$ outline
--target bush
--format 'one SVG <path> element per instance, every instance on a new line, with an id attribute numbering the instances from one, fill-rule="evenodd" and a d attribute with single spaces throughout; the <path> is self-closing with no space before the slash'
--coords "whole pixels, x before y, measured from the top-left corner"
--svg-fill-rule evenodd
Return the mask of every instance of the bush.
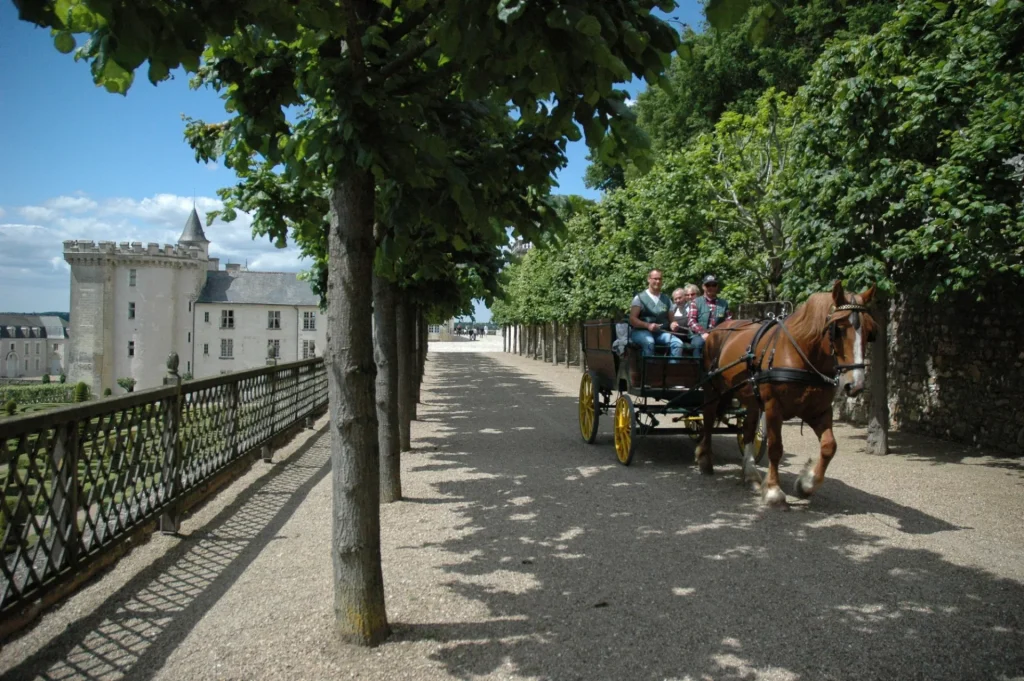
<path id="1" fill-rule="evenodd" d="M 9 416 L 13 416 L 17 410 L 17 401 L 11 399 L 6 402 L 4 406 L 4 410 Z"/>
<path id="2" fill-rule="evenodd" d="M 59 377 L 59 382 L 62 384 L 66 383 L 67 379 L 67 377 L 65 373 L 61 373 Z"/>
<path id="3" fill-rule="evenodd" d="M 70 403 L 73 398 L 73 390 L 67 386 L 53 384 L 43 385 L 37 383 L 33 385 L 12 385 L 0 387 L 0 403 L 14 399 L 20 405 L 42 403 Z"/>
<path id="4" fill-rule="evenodd" d="M 135 378 L 129 377 L 120 378 L 116 381 L 119 386 L 127 392 L 132 393 L 137 382 Z"/>
<path id="5" fill-rule="evenodd" d="M 46 384 L 52 383 L 51 382 L 51 378 L 49 374 L 48 373 L 44 373 L 41 379 L 41 383 Z"/>
<path id="6" fill-rule="evenodd" d="M 112 395 L 112 389 L 108 387 L 103 390 L 103 396 L 106 397 Z"/>
<path id="7" fill-rule="evenodd" d="M 74 386 L 73 397 L 73 402 L 78 403 L 84 402 L 89 399 L 90 391 L 88 384 L 81 381 Z"/>

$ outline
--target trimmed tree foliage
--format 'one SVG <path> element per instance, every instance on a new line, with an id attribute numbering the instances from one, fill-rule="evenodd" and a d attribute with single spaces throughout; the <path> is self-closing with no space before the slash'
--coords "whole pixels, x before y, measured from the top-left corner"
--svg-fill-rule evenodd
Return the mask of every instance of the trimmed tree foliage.
<path id="1" fill-rule="evenodd" d="M 58 50 L 74 49 L 73 33 L 91 34 L 84 51 L 96 80 L 113 91 L 126 92 L 136 69 L 149 59 L 149 80 L 159 83 L 178 63 L 195 72 L 202 57 L 207 66 L 202 77 L 223 90 L 230 120 L 206 130 L 206 141 L 219 145 L 229 159 L 246 159 L 254 151 L 294 184 L 324 183 L 328 219 L 324 249 L 327 262 L 328 338 L 327 361 L 332 425 L 332 468 L 335 516 L 332 547 L 335 575 L 335 608 L 342 637 L 368 645 L 388 635 L 380 563 L 378 493 L 378 448 L 371 327 L 371 298 L 378 185 L 389 181 L 451 197 L 459 209 L 465 244 L 479 230 L 494 229 L 476 198 L 489 189 L 458 168 L 462 149 L 435 133 L 452 103 L 511 102 L 521 143 L 543 158 L 581 133 L 601 161 L 614 164 L 630 156 L 641 168 L 649 165 L 624 97 L 612 84 L 638 75 L 657 83 L 677 43 L 676 32 L 651 14 L 655 1 L 636 0 L 608 3 L 565 0 L 547 2 L 458 0 L 341 0 L 226 0 L 220 2 L 141 0 L 85 3 L 72 0 L 15 0 L 24 19 L 55 29 Z M 544 196 L 549 169 L 540 163 L 518 169 L 540 189 L 521 198 L 529 204 Z M 533 222 L 514 225 L 530 239 L 546 221 L 539 206 Z M 675 3 L 666 0 L 656 5 L 670 12 Z M 510 149 L 495 157 L 506 163 Z M 389 224 L 398 231 L 410 224 Z"/>

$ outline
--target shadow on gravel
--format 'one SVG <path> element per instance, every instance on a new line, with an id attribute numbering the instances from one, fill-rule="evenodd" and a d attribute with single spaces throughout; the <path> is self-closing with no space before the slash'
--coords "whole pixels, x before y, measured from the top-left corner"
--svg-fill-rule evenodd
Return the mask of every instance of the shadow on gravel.
<path id="1" fill-rule="evenodd" d="M 927 462 L 937 465 L 953 463 L 967 463 L 1012 471 L 1024 476 L 1024 458 L 990 448 L 975 447 L 962 443 L 952 442 L 914 433 L 891 431 L 889 435 L 889 456 L 904 456 L 909 460 Z M 866 435 L 858 434 L 851 437 L 862 441 L 866 440 Z"/>
<path id="2" fill-rule="evenodd" d="M 73 624 L 41 650 L 6 672 L 4 679 L 123 679 L 143 680 L 155 677 L 168 657 L 204 615 L 221 598 L 263 548 L 272 541 L 308 493 L 330 471 L 330 446 L 318 447 L 314 442 L 308 450 L 294 455 L 242 493 L 199 531 L 182 538 L 179 544 L 124 585 L 87 616 Z"/>
<path id="3" fill-rule="evenodd" d="M 1024 672 L 1024 586 L 945 561 L 937 552 L 914 547 L 920 536 L 960 530 L 935 517 L 831 479 L 813 501 L 786 511 L 766 511 L 740 484 L 739 455 L 727 437 L 716 443 L 718 475 L 703 479 L 692 465 L 692 446 L 684 437 L 645 441 L 631 468 L 615 463 L 606 421 L 597 445 L 583 445 L 577 431 L 576 398 L 553 394 L 547 387 L 487 357 L 434 354 L 434 406 L 456 415 L 439 436 L 421 441 L 436 451 L 430 468 L 472 469 L 474 477 L 437 483 L 437 491 L 459 506 L 466 535 L 440 545 L 462 559 L 449 567 L 452 591 L 486 606 L 490 620 L 471 624 L 395 625 L 395 640 L 434 640 L 443 645 L 435 657 L 454 677 L 467 679 L 478 675 L 540 679 L 1010 679 Z"/>

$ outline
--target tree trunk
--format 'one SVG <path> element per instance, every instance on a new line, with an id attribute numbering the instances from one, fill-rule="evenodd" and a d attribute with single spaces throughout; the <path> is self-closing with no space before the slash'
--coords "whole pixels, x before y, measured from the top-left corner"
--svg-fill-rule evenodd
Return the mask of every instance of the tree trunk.
<path id="1" fill-rule="evenodd" d="M 559 327 L 557 321 L 552 321 L 552 347 L 551 360 L 552 364 L 558 364 L 558 351 L 559 347 L 558 338 Z"/>
<path id="2" fill-rule="evenodd" d="M 410 335 L 408 343 L 410 374 L 412 379 L 406 386 L 409 391 L 409 412 L 411 420 L 418 420 L 417 406 L 418 402 L 417 394 L 420 377 L 418 355 L 418 321 L 420 314 L 420 307 L 414 304 L 410 309 L 411 314 L 410 323 L 407 329 Z"/>
<path id="3" fill-rule="evenodd" d="M 414 404 L 421 404 L 421 386 L 425 370 L 425 360 L 427 339 L 426 332 L 426 325 L 423 313 L 419 307 L 416 317 L 415 371 L 416 379 L 415 385 Z"/>
<path id="4" fill-rule="evenodd" d="M 372 298 L 365 293 L 372 290 L 372 272 L 375 253 L 373 226 L 375 204 L 373 175 L 354 168 L 332 188 L 330 196 L 327 351 L 325 358 L 328 380 L 331 433 L 331 467 L 333 498 L 332 554 L 336 624 L 341 639 L 363 645 L 377 645 L 390 634 L 386 615 L 380 549 L 378 425 L 375 410 L 375 373 L 372 332 Z"/>
<path id="5" fill-rule="evenodd" d="M 888 442 L 889 419 L 888 396 L 888 335 L 890 303 L 889 296 L 880 291 L 876 295 L 872 315 L 879 328 L 871 348 L 872 361 L 867 381 L 870 404 L 870 415 L 866 443 L 866 451 L 871 454 L 885 454 L 889 453 Z"/>
<path id="6" fill-rule="evenodd" d="M 398 403 L 400 446 L 401 451 L 409 451 L 411 447 L 411 422 L 412 418 L 410 400 L 412 393 L 408 386 L 414 380 L 409 343 L 411 336 L 409 328 L 412 324 L 411 306 L 402 300 L 403 296 L 399 294 L 399 300 L 396 306 L 396 331 L 398 367 Z"/>
<path id="7" fill-rule="evenodd" d="M 395 305 L 396 293 L 394 286 L 385 279 L 374 276 L 373 289 L 375 345 L 374 349 L 377 369 L 376 386 L 376 402 L 380 459 L 380 484 L 381 504 L 401 500 L 400 446 L 398 402 L 398 362 L 397 358 Z"/>

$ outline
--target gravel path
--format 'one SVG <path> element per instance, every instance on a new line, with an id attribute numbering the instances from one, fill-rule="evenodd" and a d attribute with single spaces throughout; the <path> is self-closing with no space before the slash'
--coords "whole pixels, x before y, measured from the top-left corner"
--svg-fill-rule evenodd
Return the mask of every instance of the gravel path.
<path id="1" fill-rule="evenodd" d="M 595 445 L 581 443 L 576 422 L 577 372 L 502 353 L 500 335 L 473 342 L 433 344 L 413 450 L 403 461 L 405 501 L 382 507 L 384 571 L 393 637 L 371 651 L 337 644 L 332 631 L 329 450 L 325 437 L 303 450 L 278 453 L 274 467 L 260 465 L 184 524 L 181 538 L 156 536 L 104 577 L 45 616 L 36 627 L 0 650 L 0 671 L 5 679 L 483 679 L 771 679 L 1024 679 L 1024 462 L 896 434 L 893 456 L 875 458 L 858 452 L 864 435 L 856 428 L 838 427 L 839 451 L 824 486 L 810 503 L 794 501 L 788 511 L 766 511 L 740 483 L 740 459 L 732 437 L 716 437 L 717 476 L 705 479 L 695 469 L 690 441 L 677 436 L 642 440 L 632 467 L 615 462 L 608 418 Z M 787 490 L 803 462 L 818 449 L 810 430 L 793 423 L 785 428 Z"/>

